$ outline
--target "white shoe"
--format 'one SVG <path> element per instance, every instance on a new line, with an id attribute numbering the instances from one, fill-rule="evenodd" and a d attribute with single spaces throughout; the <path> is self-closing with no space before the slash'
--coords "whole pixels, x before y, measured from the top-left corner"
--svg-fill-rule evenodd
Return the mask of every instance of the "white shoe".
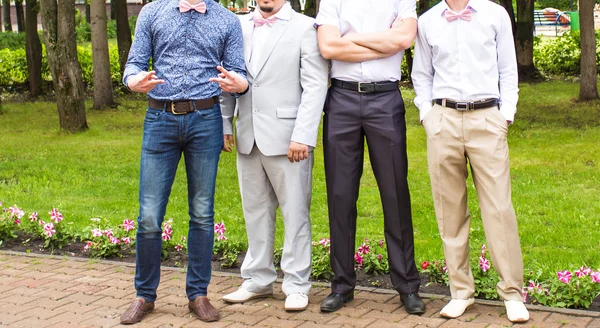
<path id="1" fill-rule="evenodd" d="M 260 298 L 264 298 L 272 296 L 272 292 L 264 293 L 254 293 L 249 291 L 242 287 L 241 287 L 236 291 L 226 295 L 222 297 L 222 301 L 223 300 L 230 303 L 243 303 L 250 300 Z"/>
<path id="2" fill-rule="evenodd" d="M 504 301 L 506 309 L 506 313 L 509 320 L 514 323 L 520 323 L 525 322 L 529 320 L 529 313 L 525 306 L 523 302 L 514 300 Z"/>
<path id="3" fill-rule="evenodd" d="M 440 311 L 440 315 L 447 318 L 456 318 L 462 315 L 468 307 L 474 304 L 474 298 L 470 298 L 466 300 L 453 299 Z"/>
<path id="4" fill-rule="evenodd" d="M 286 311 L 300 311 L 305 310 L 308 306 L 308 304 L 309 300 L 307 295 L 303 293 L 290 293 L 286 298 L 284 307 Z"/>

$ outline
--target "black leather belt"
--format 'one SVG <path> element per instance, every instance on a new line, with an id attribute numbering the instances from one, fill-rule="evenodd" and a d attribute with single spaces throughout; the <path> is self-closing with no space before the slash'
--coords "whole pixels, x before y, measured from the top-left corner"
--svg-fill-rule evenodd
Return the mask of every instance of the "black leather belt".
<path id="1" fill-rule="evenodd" d="M 149 97 L 148 102 L 149 108 L 157 109 L 161 110 L 163 109 L 176 115 L 183 114 L 187 114 L 195 111 L 196 110 L 208 109 L 212 108 L 215 104 L 219 102 L 219 98 L 217 96 L 209 98 L 198 100 L 185 100 L 168 102 L 164 101 L 157 100 Z"/>
<path id="2" fill-rule="evenodd" d="M 384 92 L 398 90 L 398 82 L 391 82 L 387 81 L 381 82 L 354 82 L 344 81 L 336 79 L 331 79 L 331 85 L 333 86 L 355 91 L 361 93 L 371 93 Z"/>
<path id="3" fill-rule="evenodd" d="M 496 98 L 480 100 L 481 101 L 467 102 L 456 102 L 445 98 L 443 99 L 434 99 L 435 103 L 441 106 L 454 109 L 461 111 L 474 110 L 488 108 L 492 107 L 497 106 L 499 102 Z"/>

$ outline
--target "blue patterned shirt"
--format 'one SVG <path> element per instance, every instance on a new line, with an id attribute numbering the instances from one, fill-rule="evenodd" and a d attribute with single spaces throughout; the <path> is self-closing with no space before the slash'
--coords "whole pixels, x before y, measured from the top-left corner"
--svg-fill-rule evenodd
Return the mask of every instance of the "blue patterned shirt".
<path id="1" fill-rule="evenodd" d="M 193 10 L 183 13 L 179 13 L 179 0 L 160 0 L 149 3 L 142 8 L 137 21 L 135 36 L 124 72 L 123 83 L 127 86 L 127 80 L 130 76 L 149 69 L 149 60 L 152 59 L 152 67 L 159 79 L 165 80 L 164 84 L 158 85 L 147 94 L 156 100 L 198 100 L 220 95 L 221 91 L 217 83 L 207 81 L 210 77 L 217 77 L 219 71 L 215 68 L 221 64 L 225 69 L 234 71 L 246 77 L 243 49 L 243 38 L 239 19 L 231 12 L 213 0 L 206 0 L 207 10 L 204 15 Z"/>

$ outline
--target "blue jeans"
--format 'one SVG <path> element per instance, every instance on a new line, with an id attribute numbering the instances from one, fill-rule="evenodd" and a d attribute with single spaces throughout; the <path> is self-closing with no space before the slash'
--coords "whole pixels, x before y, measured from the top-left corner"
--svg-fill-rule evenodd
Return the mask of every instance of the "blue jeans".
<path id="1" fill-rule="evenodd" d="M 138 297 L 142 297 L 148 302 L 154 302 L 157 297 L 156 291 L 159 284 L 162 242 L 162 224 L 179 161 L 183 152 L 185 161 L 188 184 L 188 202 L 190 219 L 188 237 L 188 266 L 186 284 L 186 293 L 190 301 L 207 293 L 207 288 L 210 281 L 214 230 L 214 198 L 216 178 L 219 158 L 223 143 L 221 107 L 217 104 L 210 109 L 199 110 L 185 115 L 176 115 L 164 110 L 148 109 L 146 113 L 142 146 L 139 201 L 140 205 L 136 244 L 136 270 L 134 283 Z"/>

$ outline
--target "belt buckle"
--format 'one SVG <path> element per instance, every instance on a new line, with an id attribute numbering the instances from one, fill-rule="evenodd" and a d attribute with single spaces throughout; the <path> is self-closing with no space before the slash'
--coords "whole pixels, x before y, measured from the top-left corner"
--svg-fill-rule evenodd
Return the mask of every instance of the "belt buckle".
<path id="1" fill-rule="evenodd" d="M 371 93 L 375 91 L 375 86 L 369 82 L 357 82 L 358 84 L 358 92 L 361 93 Z M 363 84 L 371 84 L 373 89 L 371 90 L 362 90 Z"/>
<path id="2" fill-rule="evenodd" d="M 171 113 L 175 115 L 182 115 L 187 113 L 184 112 L 176 112 L 175 109 L 175 102 L 171 102 Z"/>
<path id="3" fill-rule="evenodd" d="M 456 102 L 455 105 L 455 109 L 458 111 L 466 111 L 471 110 L 473 103 L 467 102 Z"/>

